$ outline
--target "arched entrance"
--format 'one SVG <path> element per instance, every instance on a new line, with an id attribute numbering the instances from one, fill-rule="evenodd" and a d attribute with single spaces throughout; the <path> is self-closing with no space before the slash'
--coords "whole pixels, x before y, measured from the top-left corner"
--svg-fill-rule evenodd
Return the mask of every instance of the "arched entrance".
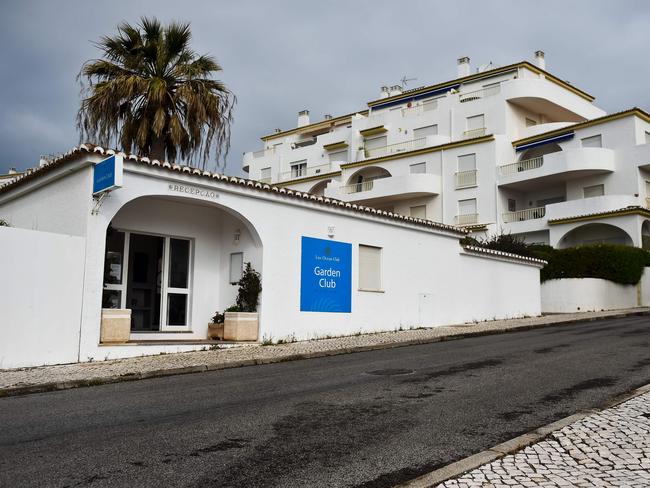
<path id="1" fill-rule="evenodd" d="M 559 241 L 558 248 L 564 248 L 573 247 L 590 244 L 618 244 L 630 246 L 634 245 L 632 239 L 627 232 L 616 226 L 602 223 L 592 223 L 577 227 L 566 233 Z"/>
<path id="2" fill-rule="evenodd" d="M 316 195 L 323 196 L 326 188 L 328 184 L 333 180 L 329 179 L 327 180 L 321 181 L 316 184 L 310 189 L 308 193 Z"/>
<path id="3" fill-rule="evenodd" d="M 174 332 L 192 333 L 187 337 L 205 339 L 207 325 L 215 311 L 221 311 L 234 304 L 238 281 L 245 263 L 249 262 L 257 271 L 262 272 L 262 245 L 260 237 L 249 221 L 233 210 L 217 204 L 185 197 L 145 196 L 129 201 L 113 217 L 107 229 L 103 282 L 102 308 L 131 309 L 131 334 L 144 334 Z"/>
<path id="4" fill-rule="evenodd" d="M 650 220 L 644 220 L 641 227 L 642 248 L 648 250 L 650 250 Z"/>
<path id="5" fill-rule="evenodd" d="M 369 190 L 372 188 L 372 181 L 379 179 L 391 177 L 391 173 L 382 167 L 370 166 L 371 167 L 366 167 L 356 172 L 348 179 L 347 186 L 353 192 L 357 192 Z"/>

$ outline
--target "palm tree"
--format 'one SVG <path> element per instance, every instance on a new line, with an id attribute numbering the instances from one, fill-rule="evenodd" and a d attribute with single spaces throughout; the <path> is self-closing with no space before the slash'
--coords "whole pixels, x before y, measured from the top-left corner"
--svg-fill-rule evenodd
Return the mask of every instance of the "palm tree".
<path id="1" fill-rule="evenodd" d="M 205 168 L 213 150 L 217 164 L 227 156 L 230 144 L 230 130 L 236 98 L 224 84 L 212 77 L 222 69 L 213 57 L 206 55 L 197 55 L 189 46 L 191 35 L 189 24 L 173 22 L 164 27 L 157 19 L 142 18 L 139 25 L 119 24 L 117 36 L 103 36 L 96 46 L 103 51 L 103 59 L 94 59 L 83 64 L 78 77 L 82 86 L 83 99 L 77 117 L 77 124 L 82 139 L 86 138 L 107 146 L 120 145 L 122 150 L 147 155 L 153 159 L 174 161 L 179 157 L 189 162 L 200 161 L 199 167 Z"/>

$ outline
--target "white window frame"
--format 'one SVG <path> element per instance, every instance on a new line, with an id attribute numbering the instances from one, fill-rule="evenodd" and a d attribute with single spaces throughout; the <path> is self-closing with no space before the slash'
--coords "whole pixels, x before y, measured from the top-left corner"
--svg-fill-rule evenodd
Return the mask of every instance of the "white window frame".
<path id="1" fill-rule="evenodd" d="M 244 263 L 244 254 L 241 250 L 237 252 L 230 252 L 229 271 L 229 283 L 232 285 L 236 285 L 239 281 L 243 275 Z M 236 281 L 232 281 L 233 275 L 233 256 L 241 254 L 241 266 L 239 270 L 239 277 Z"/>
<path id="2" fill-rule="evenodd" d="M 129 247 L 131 234 L 151 236 L 164 238 L 163 249 L 163 271 L 161 279 L 161 296 L 160 313 L 161 321 L 159 331 L 152 332 L 181 332 L 191 330 L 191 320 L 194 268 L 194 239 L 182 236 L 169 235 L 115 228 L 115 231 L 124 233 L 124 248 L 121 284 L 103 284 L 103 290 L 115 290 L 121 292 L 120 301 L 120 309 L 127 309 L 127 290 L 129 266 Z M 170 239 L 189 240 L 188 287 L 184 288 L 172 287 L 168 286 L 169 276 Z M 187 295 L 186 325 L 168 325 L 168 293 Z M 133 334 L 144 333 L 141 331 L 132 331 Z"/>
<path id="3" fill-rule="evenodd" d="M 299 161 L 295 161 L 290 163 L 290 172 L 292 178 L 298 178 L 303 177 L 307 175 L 307 160 L 301 160 Z"/>

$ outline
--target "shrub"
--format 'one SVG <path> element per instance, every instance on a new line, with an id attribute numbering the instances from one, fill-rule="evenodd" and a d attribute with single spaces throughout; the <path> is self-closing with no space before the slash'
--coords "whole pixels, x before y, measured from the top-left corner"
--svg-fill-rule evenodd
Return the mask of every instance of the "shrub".
<path id="1" fill-rule="evenodd" d="M 218 311 L 217 310 L 211 320 L 211 323 L 217 324 L 225 322 L 224 321 L 224 313 L 222 313 Z"/>
<path id="2" fill-rule="evenodd" d="M 0 227 L 5 226 L 9 227 L 9 223 L 6 220 L 2 219 L 0 219 Z"/>
<path id="3" fill-rule="evenodd" d="M 508 233 L 500 233 L 498 234 L 490 235 L 483 239 L 478 239 L 473 237 L 467 236 L 460 241 L 462 245 L 478 246 L 481 247 L 506 252 L 523 256 L 531 256 L 530 247 L 523 239 L 515 235 Z"/>
<path id="4" fill-rule="evenodd" d="M 247 262 L 242 276 L 238 283 L 239 286 L 238 293 L 236 300 L 236 304 L 240 312 L 253 312 L 257 311 L 258 299 L 262 289 L 261 284 L 260 274 L 252 268 L 250 262 Z"/>
<path id="5" fill-rule="evenodd" d="M 640 281 L 645 266 L 650 266 L 650 253 L 642 249 L 620 245 L 597 244 L 565 249 L 554 249 L 547 246 L 540 246 L 532 251 L 533 256 L 547 261 L 548 263 L 541 271 L 541 282 L 553 279 L 570 278 L 599 278 L 609 280 L 617 283 L 634 285 Z"/>

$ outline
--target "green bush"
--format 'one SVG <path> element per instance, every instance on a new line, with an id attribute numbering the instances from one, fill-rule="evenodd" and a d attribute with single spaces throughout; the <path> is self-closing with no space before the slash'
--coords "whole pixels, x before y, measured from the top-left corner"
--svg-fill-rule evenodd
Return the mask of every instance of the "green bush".
<path id="1" fill-rule="evenodd" d="M 565 278 L 600 278 L 623 284 L 637 284 L 641 278 L 645 266 L 650 266 L 650 253 L 642 249 L 620 245 L 597 244 L 564 249 L 554 249 L 549 246 L 531 246 L 531 252 L 533 257 L 546 260 L 548 264 L 541 270 L 541 281 Z"/>
<path id="2" fill-rule="evenodd" d="M 494 234 L 482 239 L 478 239 L 470 236 L 466 236 L 461 240 L 461 244 L 465 246 L 476 246 L 506 252 L 523 256 L 531 256 L 530 248 L 531 246 L 525 243 L 523 239 L 515 235 L 508 233 L 501 233 L 499 234 Z"/>
<path id="3" fill-rule="evenodd" d="M 241 278 L 238 283 L 239 286 L 238 293 L 236 300 L 236 305 L 241 312 L 257 312 L 258 297 L 262 290 L 260 274 L 252 268 L 250 262 L 247 262 Z"/>

